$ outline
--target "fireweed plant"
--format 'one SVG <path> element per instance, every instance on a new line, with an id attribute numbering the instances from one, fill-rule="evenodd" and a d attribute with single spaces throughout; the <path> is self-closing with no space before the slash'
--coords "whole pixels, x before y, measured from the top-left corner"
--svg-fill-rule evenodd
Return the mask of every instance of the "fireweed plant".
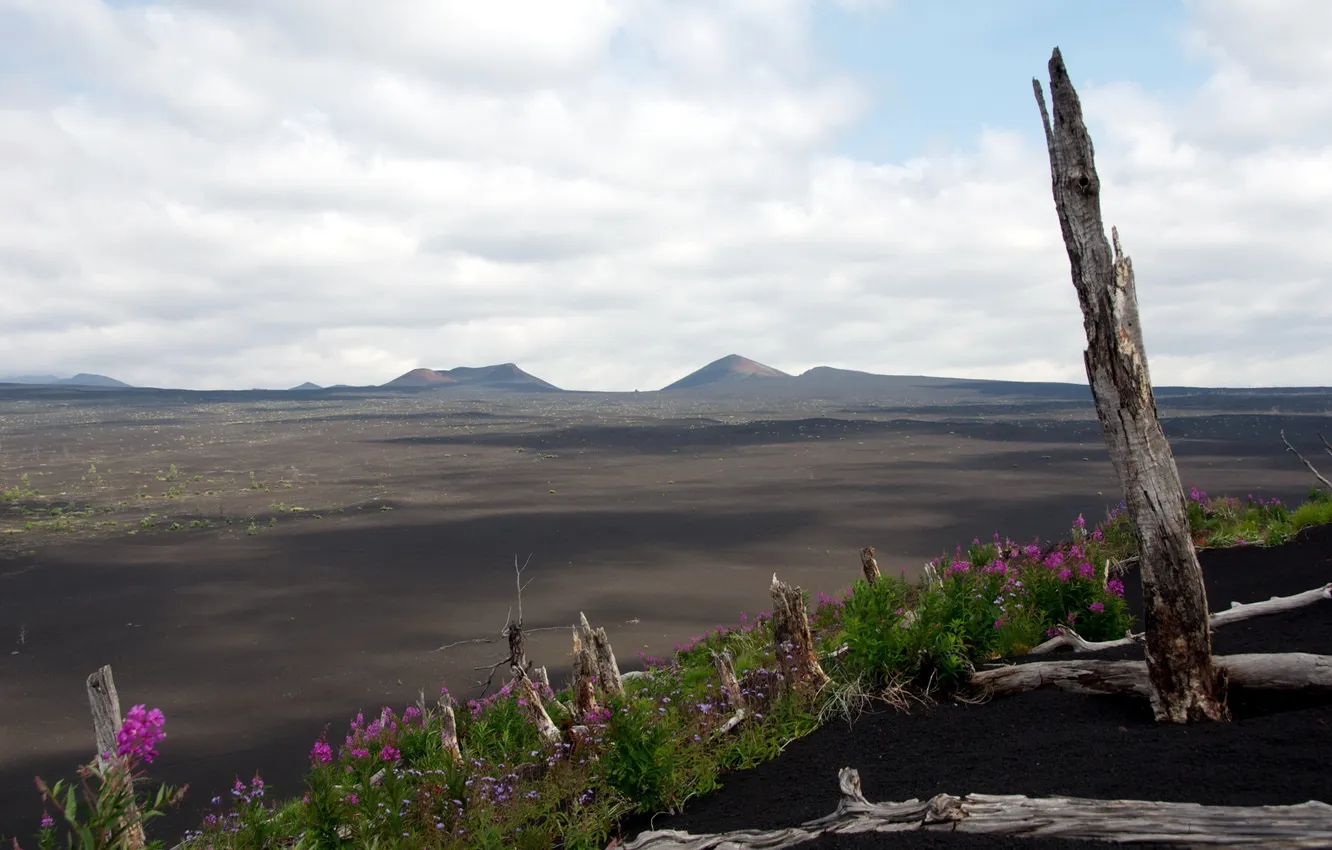
<path id="1" fill-rule="evenodd" d="M 60 832 L 65 847 L 83 850 L 108 850 L 124 847 L 134 821 L 129 818 L 132 812 L 140 824 L 162 815 L 162 808 L 179 802 L 186 790 L 160 786 L 151 801 L 140 800 L 135 788 L 145 779 L 141 766 L 151 763 L 157 756 L 156 746 L 164 737 L 164 716 L 159 709 L 147 710 L 144 705 L 135 705 L 129 710 L 117 735 L 117 751 L 104 753 L 78 770 L 83 800 L 79 800 L 74 786 L 60 779 L 52 789 L 39 777 L 34 781 L 45 806 L 35 844 L 41 850 L 52 850 Z M 143 845 L 150 850 L 162 847 L 161 842 L 155 841 Z M 58 826 L 50 813 L 53 809 L 64 822 Z M 16 838 L 12 843 L 13 850 L 20 850 L 21 845 Z"/>
<path id="2" fill-rule="evenodd" d="M 270 801 L 261 776 L 237 781 L 184 843 L 195 850 L 289 848 L 603 848 L 625 816 L 679 810 L 691 799 L 719 787 L 723 773 L 758 765 L 854 702 L 847 694 L 901 704 L 902 693 L 920 697 L 962 686 L 970 667 L 988 660 L 1022 654 L 1064 625 L 1093 641 L 1121 637 L 1133 624 L 1123 599 L 1124 562 L 1137 553 L 1137 540 L 1122 502 L 1092 529 L 1078 516 L 1067 539 L 1053 545 L 1021 544 L 996 535 L 935 559 L 922 579 L 886 575 L 872 586 L 862 580 L 836 597 L 821 593 L 809 600 L 811 628 L 831 681 L 816 698 L 804 699 L 785 686 L 773 645 L 770 613 L 741 614 L 738 625 L 722 625 L 675 648 L 670 658 L 639 657 L 647 676 L 627 680 L 623 696 L 605 697 L 591 715 L 576 721 L 588 734 L 573 736 L 572 693 L 543 690 L 543 703 L 563 734 L 561 744 L 543 744 L 518 695 L 506 687 L 484 698 L 458 701 L 443 687 L 438 699 L 454 711 L 461 761 L 442 745 L 440 710 L 422 701 L 398 714 L 386 707 L 371 718 L 359 713 L 339 741 L 325 731 L 311 747 L 304 794 L 281 804 Z M 66 847 L 110 848 L 123 846 L 115 825 L 132 802 L 146 818 L 179 795 L 162 788 L 152 806 L 139 802 L 125 779 L 131 766 L 152 761 L 162 716 L 135 706 L 122 731 L 120 762 L 82 769 L 88 810 L 76 807 L 72 790 L 40 788 L 47 803 L 65 818 Z M 1212 499 L 1194 487 L 1187 498 L 1191 533 L 1199 546 L 1272 545 L 1288 541 L 1300 528 L 1332 522 L 1332 497 L 1317 490 L 1295 511 L 1272 499 Z M 717 675 L 712 653 L 726 650 L 732 656 L 749 717 L 726 735 L 718 730 L 736 712 Z M 37 847 L 53 848 L 57 830 L 49 813 L 43 819 Z"/>

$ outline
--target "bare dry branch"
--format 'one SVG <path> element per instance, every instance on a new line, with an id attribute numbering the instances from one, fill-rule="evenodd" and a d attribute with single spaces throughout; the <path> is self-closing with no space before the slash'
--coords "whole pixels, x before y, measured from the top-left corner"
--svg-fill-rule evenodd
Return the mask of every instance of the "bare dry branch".
<path id="1" fill-rule="evenodd" d="M 1268 600 L 1251 603 L 1232 602 L 1229 609 L 1212 613 L 1209 618 L 1209 627 L 1214 630 L 1220 626 L 1257 617 L 1294 610 L 1325 600 L 1332 599 L 1332 583 L 1286 597 L 1273 597 Z M 1144 634 L 1128 632 L 1123 639 L 1095 642 L 1087 641 L 1070 628 L 1056 627 L 1059 634 L 1030 650 L 1027 654 L 1032 655 L 1046 654 L 1065 645 L 1076 651 L 1097 651 L 1116 647 L 1144 643 Z"/>
<path id="2" fill-rule="evenodd" d="M 1325 486 L 1332 490 L 1332 483 L 1319 472 L 1299 451 L 1294 448 L 1286 438 L 1282 429 L 1280 436 L 1288 451 L 1294 454 L 1310 471 Z M 1320 433 L 1320 440 L 1327 446 L 1326 440 L 1322 440 Z M 1328 452 L 1332 452 L 1332 447 L 1330 447 Z"/>

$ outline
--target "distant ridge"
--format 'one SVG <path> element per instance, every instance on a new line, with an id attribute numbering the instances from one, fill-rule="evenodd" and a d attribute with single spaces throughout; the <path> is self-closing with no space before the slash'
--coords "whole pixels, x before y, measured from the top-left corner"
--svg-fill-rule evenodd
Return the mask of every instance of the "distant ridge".
<path id="1" fill-rule="evenodd" d="M 789 374 L 736 354 L 731 354 L 714 361 L 665 387 L 661 391 L 692 389 L 762 379 L 782 378 L 791 379 Z"/>
<path id="2" fill-rule="evenodd" d="M 290 388 L 290 391 L 298 391 L 319 390 L 324 388 L 317 384 L 310 382 L 305 382 L 297 386 Z"/>
<path id="3" fill-rule="evenodd" d="M 0 383 L 9 383 L 50 386 L 78 386 L 116 388 L 130 388 L 131 385 L 103 375 L 87 373 L 79 373 L 70 378 L 59 378 L 53 375 L 29 375 L 0 377 Z"/>
<path id="4" fill-rule="evenodd" d="M 385 388 L 420 388 L 458 386 L 466 386 L 525 391 L 561 391 L 558 387 L 524 371 L 512 363 L 479 367 L 457 367 L 450 370 L 414 369 L 382 385 Z"/>

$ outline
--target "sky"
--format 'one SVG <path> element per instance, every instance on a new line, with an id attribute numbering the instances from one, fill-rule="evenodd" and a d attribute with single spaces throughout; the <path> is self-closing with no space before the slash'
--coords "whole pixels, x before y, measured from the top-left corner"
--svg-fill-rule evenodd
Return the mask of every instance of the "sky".
<path id="1" fill-rule="evenodd" d="M 1084 382 L 1082 321 L 1054 208 L 1043 132 L 1031 86 L 1058 45 L 1080 96 L 1095 147 L 1105 217 L 1133 260 L 1151 375 L 1157 386 L 1326 386 L 1332 381 L 1332 4 L 1324 0 L 586 0 L 159 0 L 0 0 L 0 374 L 100 372 L 136 385 L 209 389 L 381 383 L 409 370 L 511 362 L 566 389 L 654 390 L 718 357 L 735 352 L 792 373 L 821 364 L 886 374 Z"/>

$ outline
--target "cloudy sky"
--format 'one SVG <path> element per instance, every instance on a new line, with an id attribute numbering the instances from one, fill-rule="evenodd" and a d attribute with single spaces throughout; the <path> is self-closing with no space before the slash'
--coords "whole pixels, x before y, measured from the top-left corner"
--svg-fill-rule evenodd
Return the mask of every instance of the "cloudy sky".
<path id="1" fill-rule="evenodd" d="M 1058 44 L 1084 103 L 1103 183 L 1103 208 L 1134 261 L 1154 382 L 1206 386 L 1332 385 L 1332 4 L 1324 0 L 477 0 L 0 0 L 0 374 L 99 372 L 139 385 L 209 388 L 383 382 L 411 368 L 514 362 L 561 387 L 606 390 L 653 389 L 732 351 L 791 372 L 825 364 L 883 373 L 1083 381 L 1081 319 L 1055 214 L 1040 120 L 1030 86 Z"/>

